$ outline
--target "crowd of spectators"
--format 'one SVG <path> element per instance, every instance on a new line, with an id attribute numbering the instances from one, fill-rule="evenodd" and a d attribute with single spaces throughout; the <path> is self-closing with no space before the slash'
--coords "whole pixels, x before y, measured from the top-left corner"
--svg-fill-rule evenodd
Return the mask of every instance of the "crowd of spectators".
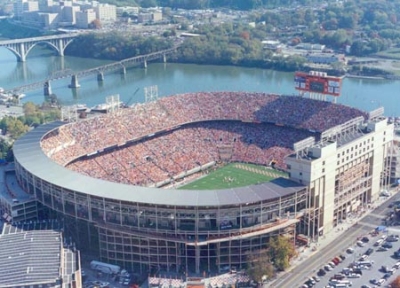
<path id="1" fill-rule="evenodd" d="M 272 162 L 279 168 L 283 168 L 283 158 L 292 152 L 293 143 L 359 116 L 366 117 L 366 113 L 356 109 L 338 104 L 294 96 L 282 96 L 259 93 L 233 92 L 217 92 L 213 93 L 191 93 L 162 98 L 157 101 L 137 105 L 131 108 L 122 109 L 115 112 L 65 125 L 47 134 L 41 141 L 43 151 L 56 162 L 71 169 L 90 176 L 135 185 L 152 185 L 181 173 L 220 159 L 219 147 L 232 147 L 231 161 L 246 162 L 268 165 Z"/>

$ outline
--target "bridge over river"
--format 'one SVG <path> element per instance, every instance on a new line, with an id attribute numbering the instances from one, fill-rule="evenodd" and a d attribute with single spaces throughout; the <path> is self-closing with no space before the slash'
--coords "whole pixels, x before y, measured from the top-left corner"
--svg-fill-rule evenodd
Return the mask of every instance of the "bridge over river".
<path id="1" fill-rule="evenodd" d="M 175 53 L 180 46 L 180 44 L 178 44 L 173 47 L 168 49 L 162 50 L 144 55 L 128 58 L 120 61 L 89 69 L 76 72 L 68 69 L 61 71 L 57 71 L 42 81 L 37 82 L 13 88 L 7 91 L 6 92 L 18 95 L 18 94 L 37 89 L 43 87 L 45 96 L 51 95 L 51 81 L 70 77 L 71 79 L 70 88 L 79 88 L 79 78 L 86 77 L 92 75 L 97 75 L 97 81 L 104 81 L 104 74 L 117 71 L 119 70 L 121 74 L 126 74 L 126 68 L 132 66 L 142 64 L 146 69 L 148 61 L 152 61 L 158 59 L 162 59 L 165 63 L 168 55 Z"/>
<path id="2" fill-rule="evenodd" d="M 25 62 L 28 54 L 37 44 L 42 43 L 47 45 L 56 51 L 59 56 L 64 56 L 64 52 L 67 46 L 77 37 L 83 33 L 68 33 L 66 34 L 62 34 L 56 35 L 27 38 L 7 40 L 0 41 L 0 47 L 3 47 L 11 51 L 17 58 L 18 62 Z"/>

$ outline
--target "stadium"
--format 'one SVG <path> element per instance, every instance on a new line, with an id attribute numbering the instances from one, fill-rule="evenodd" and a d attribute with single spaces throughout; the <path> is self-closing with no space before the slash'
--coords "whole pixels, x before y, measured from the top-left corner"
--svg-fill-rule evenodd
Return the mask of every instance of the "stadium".
<path id="1" fill-rule="evenodd" d="M 56 122 L 40 126 L 16 141 L 14 147 L 16 177 L 19 185 L 53 213 L 67 222 L 66 231 L 77 243 L 79 249 L 92 252 L 97 259 L 142 272 L 174 271 L 199 274 L 204 271 L 220 271 L 228 267 L 245 267 L 247 254 L 266 247 L 269 238 L 274 235 L 286 235 L 295 238 L 296 233 L 304 233 L 314 238 L 329 230 L 349 212 L 375 199 L 382 184 L 382 173 L 386 168 L 386 148 L 392 140 L 393 127 L 384 120 L 380 112 L 368 113 L 338 104 L 301 97 L 239 92 L 214 92 L 176 95 L 72 123 Z M 205 176 L 227 163 L 236 163 L 241 167 L 246 163 L 263 165 L 265 170 L 288 170 L 290 179 L 280 178 L 247 186 L 200 190 L 177 189 L 180 185 Z M 347 175 L 347 170 L 354 172 L 367 152 L 374 160 L 368 166 L 364 160 L 361 168 L 369 171 L 360 188 L 337 187 L 339 181 L 320 173 L 310 172 L 313 165 L 327 165 L 335 160 L 328 170 L 335 175 Z M 335 153 L 371 135 L 380 140 L 379 145 L 337 163 Z M 334 185 L 322 189 L 321 179 Z M 372 155 L 378 148 L 381 158 Z M 223 181 L 236 181 L 228 176 Z M 324 216 L 325 207 L 330 214 Z M 346 194 L 349 188 L 352 195 Z"/>

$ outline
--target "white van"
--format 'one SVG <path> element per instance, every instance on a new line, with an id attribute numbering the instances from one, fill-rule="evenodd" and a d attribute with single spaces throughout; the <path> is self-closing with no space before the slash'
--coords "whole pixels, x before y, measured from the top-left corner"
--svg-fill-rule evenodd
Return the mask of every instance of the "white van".
<path id="1" fill-rule="evenodd" d="M 333 286 L 334 287 L 350 287 L 352 286 L 352 282 L 348 280 L 337 280 L 331 279 L 333 280 L 329 280 L 329 285 Z"/>
<path id="2" fill-rule="evenodd" d="M 383 243 L 384 239 L 380 239 L 378 240 L 374 243 L 375 248 L 376 247 L 379 246 Z"/>
<path id="3" fill-rule="evenodd" d="M 370 267 L 374 264 L 374 261 L 370 260 L 366 260 L 368 261 L 359 261 L 355 263 L 358 265 Z"/>

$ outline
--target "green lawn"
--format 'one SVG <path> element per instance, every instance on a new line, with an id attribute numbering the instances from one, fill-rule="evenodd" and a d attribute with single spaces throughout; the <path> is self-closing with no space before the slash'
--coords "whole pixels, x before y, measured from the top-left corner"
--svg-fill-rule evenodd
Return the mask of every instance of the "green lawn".
<path id="1" fill-rule="evenodd" d="M 231 163 L 215 171 L 211 172 L 207 175 L 201 178 L 179 188 L 179 189 L 198 190 L 223 189 L 229 188 L 246 186 L 259 183 L 266 182 L 270 181 L 280 176 L 287 176 L 287 174 L 273 170 L 267 169 L 263 166 L 260 166 L 248 164 Z M 257 169 L 259 173 L 251 171 L 245 169 Z M 271 175 L 266 175 L 262 174 L 264 172 L 265 172 Z M 237 167 L 239 164 L 242 168 Z"/>

